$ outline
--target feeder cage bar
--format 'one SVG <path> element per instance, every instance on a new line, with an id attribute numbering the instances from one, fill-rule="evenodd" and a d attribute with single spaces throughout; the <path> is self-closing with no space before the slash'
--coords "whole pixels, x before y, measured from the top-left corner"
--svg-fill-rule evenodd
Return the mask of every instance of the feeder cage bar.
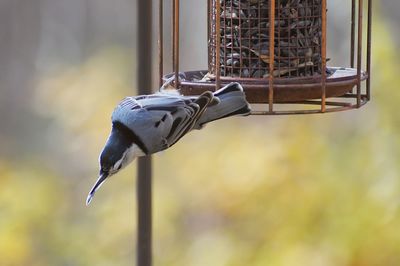
<path id="1" fill-rule="evenodd" d="M 221 44 L 220 27 L 221 29 L 220 20 L 220 11 L 219 13 L 220 7 L 220 1 L 216 1 L 216 11 L 217 9 L 216 16 L 216 31 L 215 29 L 216 35 L 216 39 L 215 43 L 216 45 L 215 52 L 216 52 L 215 56 L 216 60 L 215 58 L 216 66 L 215 64 L 216 74 L 216 90 L 220 89 L 221 85 L 221 78 L 220 80 L 221 74 L 221 67 L 219 63 L 217 63 L 221 61 L 220 49 L 219 48 Z"/>
<path id="2" fill-rule="evenodd" d="M 273 100 L 274 92 L 273 94 L 274 89 L 273 84 L 274 84 L 273 75 L 274 71 L 274 67 L 275 41 L 274 37 L 275 35 L 275 1 L 270 1 L 270 16 L 269 23 L 270 27 L 269 36 L 270 37 L 269 42 L 269 95 L 268 103 L 269 107 L 269 112 L 272 113 L 273 111 Z M 259 33 L 260 31 L 260 24 L 258 27 Z M 260 3 L 259 5 L 259 10 L 260 8 Z M 260 66 L 257 68 L 260 69 Z"/>
<path id="3" fill-rule="evenodd" d="M 321 112 L 326 112 L 326 21 L 327 23 L 326 15 L 326 11 L 327 9 L 326 4 L 326 0 L 322 0 L 322 19 L 321 26 L 322 26 L 321 47 L 321 55 L 322 63 L 321 80 L 322 84 L 321 85 L 322 89 L 321 104 Z"/>
<path id="4" fill-rule="evenodd" d="M 172 44 L 171 42 L 172 48 L 172 59 L 171 57 L 172 63 L 172 70 L 175 74 L 175 52 L 176 54 L 175 40 L 176 36 L 175 38 L 176 33 L 175 26 L 175 16 L 176 18 L 175 9 L 175 0 L 173 0 L 171 1 L 172 9 L 172 14 L 171 19 L 172 17 L 172 23 L 171 27 L 172 29 L 172 37 L 171 35 Z"/>
<path id="5" fill-rule="evenodd" d="M 351 68 L 354 68 L 354 59 L 355 53 L 354 55 L 355 45 L 355 30 L 356 8 L 356 0 L 352 0 L 351 11 L 351 39 L 350 64 Z"/>
<path id="6" fill-rule="evenodd" d="M 367 100 L 369 101 L 371 97 L 371 71 L 371 51 L 372 31 L 372 0 L 368 0 L 368 20 L 367 25 L 368 29 L 367 30 L 367 69 L 368 77 L 366 82 L 366 86 Z"/>
<path id="7" fill-rule="evenodd" d="M 207 90 L 215 91 L 231 82 L 239 82 L 244 88 L 247 100 L 256 107 L 261 106 L 260 110 L 254 108 L 252 114 L 302 114 L 332 112 L 359 108 L 370 100 L 371 40 L 372 0 L 368 0 L 367 47 L 366 71 L 362 71 L 363 31 L 363 0 L 351 0 L 351 16 L 350 57 L 349 61 L 351 68 L 327 66 L 327 0 L 207 0 L 208 70 L 188 71 L 179 72 L 179 0 L 173 0 L 173 73 L 164 75 L 163 81 L 175 80 L 174 87 L 185 95 L 197 95 Z M 321 108 L 309 110 L 318 103 Z M 361 85 L 367 79 L 366 87 Z"/>
<path id="8" fill-rule="evenodd" d="M 158 57 L 159 63 L 159 86 L 161 87 L 163 83 L 163 74 L 164 60 L 163 62 L 164 51 L 163 47 L 164 45 L 163 26 L 163 18 L 164 20 L 163 11 L 163 0 L 159 0 L 158 3 L 159 12 L 158 13 L 159 20 L 158 21 L 158 53 L 159 59 Z"/>
<path id="9" fill-rule="evenodd" d="M 174 14 L 174 38 L 173 42 L 174 42 L 173 46 L 175 49 L 173 61 L 174 66 L 175 78 L 176 89 L 180 87 L 179 74 L 179 42 L 180 36 L 179 31 L 180 17 L 180 1 L 178 0 L 174 0 L 174 6 L 173 4 Z"/>
<path id="10" fill-rule="evenodd" d="M 211 31 L 210 30 L 211 26 L 210 24 L 211 18 L 210 20 L 211 13 L 209 11 L 211 8 L 211 1 L 213 0 L 207 0 L 207 11 L 206 9 L 207 15 L 207 47 L 208 65 L 208 70 L 210 67 L 209 63 L 210 61 L 211 47 L 209 42 L 210 38 Z"/>
<path id="11" fill-rule="evenodd" d="M 361 77 L 362 57 L 362 34 L 363 14 L 363 0 L 359 0 L 358 3 L 358 37 L 357 44 L 358 42 L 357 57 L 357 107 L 359 108 L 361 105 Z"/>

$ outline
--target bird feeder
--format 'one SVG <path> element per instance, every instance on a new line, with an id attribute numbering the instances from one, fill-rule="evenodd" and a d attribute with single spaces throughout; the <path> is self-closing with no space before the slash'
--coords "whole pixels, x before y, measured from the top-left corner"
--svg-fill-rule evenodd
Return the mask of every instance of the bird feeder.
<path id="1" fill-rule="evenodd" d="M 350 52 L 349 64 L 342 67 L 327 67 L 327 38 L 335 38 L 334 34 L 327 35 L 327 0 L 207 0 L 207 13 L 203 16 L 208 28 L 208 69 L 193 71 L 184 71 L 179 68 L 180 50 L 179 46 L 180 32 L 180 0 L 173 0 L 172 17 L 172 50 L 173 54 L 172 73 L 163 74 L 163 34 L 163 1 L 160 0 L 159 12 L 160 24 L 159 48 L 160 62 L 160 78 L 162 82 L 170 82 L 173 87 L 185 95 L 197 95 L 207 90 L 214 91 L 231 82 L 239 82 L 244 88 L 247 100 L 254 106 L 252 114 L 261 115 L 294 114 L 306 114 L 332 112 L 359 108 L 370 101 L 371 56 L 371 0 L 367 0 L 367 15 L 364 19 L 364 0 L 349 0 L 350 16 L 344 25 L 349 25 L 351 34 L 348 44 Z M 195 36 L 182 36 L 188 40 Z M 365 41 L 362 37 L 366 34 Z M 361 69 L 366 65 L 366 70 Z"/>

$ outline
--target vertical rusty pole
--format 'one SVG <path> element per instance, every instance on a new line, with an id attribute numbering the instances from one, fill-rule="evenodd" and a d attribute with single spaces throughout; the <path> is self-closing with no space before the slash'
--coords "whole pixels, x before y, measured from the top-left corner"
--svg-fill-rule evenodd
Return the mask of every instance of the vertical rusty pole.
<path id="1" fill-rule="evenodd" d="M 371 48 L 372 28 L 372 1 L 370 0 L 368 0 L 368 19 L 367 28 L 368 26 L 367 33 L 367 69 L 368 77 L 366 85 L 367 91 L 367 100 L 370 100 L 371 96 L 370 90 L 371 82 Z"/>
<path id="2" fill-rule="evenodd" d="M 363 30 L 362 26 L 363 18 L 363 0 L 359 0 L 358 3 L 358 34 L 357 47 L 358 45 L 357 52 L 357 107 L 358 109 L 361 105 L 361 78 L 362 58 L 362 36 Z"/>
<path id="3" fill-rule="evenodd" d="M 171 28 L 172 36 L 171 40 L 172 40 L 171 48 L 172 46 L 172 61 L 171 59 L 172 65 L 172 71 L 175 72 L 175 37 L 176 39 L 175 33 L 175 29 L 174 31 L 175 25 L 175 0 L 171 0 L 172 8 L 172 23 Z"/>
<path id="4" fill-rule="evenodd" d="M 164 52 L 163 23 L 163 0 L 159 0 L 159 7 L 158 5 L 159 10 L 158 14 L 159 18 L 158 23 L 159 21 L 158 30 L 158 47 L 159 65 L 159 86 L 160 88 L 163 84 L 163 70 L 164 62 L 163 60 Z"/>
<path id="5" fill-rule="evenodd" d="M 273 78 L 274 70 L 274 62 L 275 30 L 275 0 L 270 0 L 270 11 L 269 26 L 270 24 L 269 33 L 269 42 L 270 40 L 269 47 L 269 95 L 268 99 L 269 105 L 269 112 L 272 113 L 273 111 L 273 104 L 274 90 L 273 86 L 274 82 Z"/>
<path id="6" fill-rule="evenodd" d="M 137 266 L 152 266 L 152 167 L 151 156 L 138 158 L 137 187 L 137 213 L 138 217 L 137 230 Z M 137 5 L 137 17 L 138 21 L 137 26 L 137 79 L 138 94 L 148 94 L 152 92 L 152 51 L 151 47 L 152 41 L 152 0 L 138 0 Z"/>
<path id="7" fill-rule="evenodd" d="M 354 64 L 355 48 L 355 13 L 356 7 L 355 9 L 356 1 L 357 0 L 352 0 L 351 17 L 351 39 L 350 64 L 351 68 L 354 68 Z"/>
<path id="8" fill-rule="evenodd" d="M 179 40 L 180 36 L 179 35 L 180 15 L 180 4 L 179 0 L 172 0 L 174 1 L 173 8 L 173 14 L 174 20 L 173 18 L 174 23 L 173 28 L 173 51 L 174 49 L 173 56 L 173 66 L 175 74 L 175 88 L 179 90 L 179 48 Z"/>
<path id="9" fill-rule="evenodd" d="M 210 17 L 211 13 L 211 6 L 210 1 L 212 0 L 207 0 L 207 52 L 208 62 L 208 72 L 212 71 L 211 70 L 211 66 L 210 68 L 211 63 L 209 62 L 211 62 L 210 57 L 211 59 L 211 34 L 210 26 L 211 21 Z"/>
<path id="10" fill-rule="evenodd" d="M 220 18 L 221 6 L 220 8 L 221 3 L 220 0 L 216 0 L 216 47 L 215 46 L 216 52 L 216 86 L 215 90 L 219 90 L 221 86 L 221 60 L 220 56 L 221 42 L 221 35 L 220 31 L 221 27 Z"/>
<path id="11" fill-rule="evenodd" d="M 321 14 L 322 16 L 322 31 L 321 52 L 322 61 L 321 74 L 322 89 L 321 106 L 321 112 L 325 112 L 326 110 L 326 78 L 327 74 L 326 68 L 326 64 L 327 42 L 327 11 L 327 0 L 322 0 Z"/>

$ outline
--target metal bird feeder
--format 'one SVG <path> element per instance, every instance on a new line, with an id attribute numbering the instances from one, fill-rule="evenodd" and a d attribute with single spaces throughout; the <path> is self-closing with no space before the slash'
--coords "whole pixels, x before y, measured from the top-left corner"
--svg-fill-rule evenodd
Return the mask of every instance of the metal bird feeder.
<path id="1" fill-rule="evenodd" d="M 327 67 L 327 0 L 207 0 L 208 54 L 208 69 L 196 71 L 181 71 L 179 67 L 180 51 L 179 45 L 180 33 L 180 0 L 173 0 L 172 16 L 173 56 L 172 65 L 173 73 L 163 74 L 163 1 L 160 0 L 159 12 L 160 26 L 159 46 L 160 66 L 160 82 L 164 83 L 169 81 L 173 87 L 185 95 L 197 95 L 207 90 L 214 91 L 231 82 L 238 82 L 244 87 L 247 99 L 253 106 L 253 115 L 301 114 L 333 112 L 359 108 L 370 100 L 371 57 L 371 0 L 367 0 L 367 15 L 364 19 L 364 0 L 349 0 L 350 13 L 349 24 L 351 33 L 349 45 L 350 55 L 348 67 Z M 362 58 L 366 42 L 366 57 Z M 363 64 L 366 65 L 366 71 L 362 70 Z M 362 38 L 366 31 L 366 41 Z M 185 40 L 192 37 L 185 35 Z"/>

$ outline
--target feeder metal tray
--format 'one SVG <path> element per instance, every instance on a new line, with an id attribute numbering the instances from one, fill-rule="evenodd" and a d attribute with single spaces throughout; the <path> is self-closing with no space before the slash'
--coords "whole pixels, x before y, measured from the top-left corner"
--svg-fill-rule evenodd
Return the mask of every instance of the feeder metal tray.
<path id="1" fill-rule="evenodd" d="M 283 79 L 274 79 L 274 94 L 273 103 L 288 103 L 299 102 L 314 99 L 321 99 L 321 76 L 314 77 Z M 357 73 L 357 69 L 351 68 L 340 68 L 334 67 L 328 69 L 329 76 L 327 76 L 326 89 L 326 97 L 337 97 L 342 96 L 351 91 L 357 84 L 358 80 Z M 207 90 L 216 90 L 215 81 L 201 81 L 201 78 L 207 73 L 207 69 L 202 71 L 191 71 L 185 72 L 180 75 L 186 77 L 179 81 L 180 92 L 185 95 L 198 95 Z M 253 103 L 268 103 L 269 87 L 269 83 L 268 79 L 245 79 L 241 78 L 240 81 L 245 91 L 247 100 Z M 226 85 L 231 82 L 238 80 L 234 78 L 221 77 L 221 85 Z M 173 77 L 176 73 L 170 73 L 164 77 L 164 82 Z M 367 73 L 363 71 L 361 75 L 361 81 L 365 81 L 368 77 Z"/>

